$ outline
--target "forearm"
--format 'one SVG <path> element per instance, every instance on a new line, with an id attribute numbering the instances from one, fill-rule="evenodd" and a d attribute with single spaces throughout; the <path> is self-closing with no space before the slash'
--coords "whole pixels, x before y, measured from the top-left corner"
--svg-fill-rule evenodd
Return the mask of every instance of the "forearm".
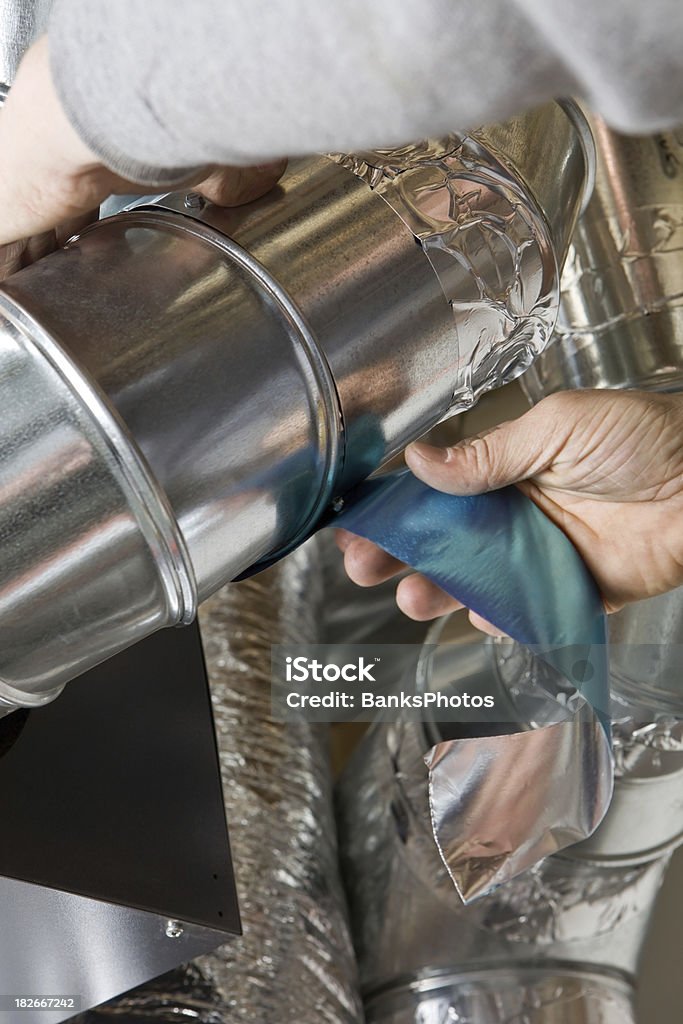
<path id="1" fill-rule="evenodd" d="M 683 25 L 683 7 L 678 0 L 651 0 L 647 5 L 625 0 L 476 0 L 326 0 L 194 0 L 190 5 L 161 0 L 56 0 L 49 31 L 53 77 L 68 115 L 89 147 L 120 175 L 140 181 L 172 176 L 189 165 L 253 162 L 284 154 L 354 148 L 396 142 L 504 117 L 555 95 L 584 94 L 618 126 L 655 129 L 678 118 L 683 107 L 683 84 L 679 48 Z"/>

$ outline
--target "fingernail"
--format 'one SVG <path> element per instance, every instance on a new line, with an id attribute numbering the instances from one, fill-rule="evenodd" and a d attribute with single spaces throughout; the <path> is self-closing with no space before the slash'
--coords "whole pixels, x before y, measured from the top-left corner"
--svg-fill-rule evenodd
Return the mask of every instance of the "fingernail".
<path id="1" fill-rule="evenodd" d="M 429 463 L 443 463 L 447 461 L 448 453 L 447 449 L 430 445 L 423 442 L 415 442 L 408 447 L 406 454 L 415 454 L 419 458 Z"/>

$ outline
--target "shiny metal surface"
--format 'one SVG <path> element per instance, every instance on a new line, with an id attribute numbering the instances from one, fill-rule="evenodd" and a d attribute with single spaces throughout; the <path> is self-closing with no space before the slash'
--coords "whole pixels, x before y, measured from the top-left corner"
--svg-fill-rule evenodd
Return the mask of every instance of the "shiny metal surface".
<path id="1" fill-rule="evenodd" d="M 641 863 L 674 851 L 683 841 L 683 758 L 679 757 L 678 770 L 645 778 L 632 774 L 616 781 L 614 795 L 609 812 L 605 819 L 590 838 L 572 848 L 570 855 L 587 858 L 596 862 L 619 863 Z"/>
<path id="2" fill-rule="evenodd" d="M 599 723 L 591 713 L 572 720 L 514 734 L 454 740 L 437 744 L 425 757 L 429 772 L 429 786 L 432 829 L 438 849 L 463 900 L 468 902 L 515 877 L 542 859 L 590 836 L 606 815 L 612 794 L 612 766 L 608 742 Z"/>
<path id="3" fill-rule="evenodd" d="M 613 678 L 612 735 L 616 779 L 608 813 L 589 838 L 571 847 L 565 855 L 605 864 L 642 864 L 672 851 L 683 841 L 683 722 L 654 710 L 645 689 L 637 690 L 637 703 L 627 700 Z M 524 647 L 506 640 L 494 646 L 495 669 L 518 708 L 525 709 L 533 716 L 539 714 L 540 697 L 544 691 L 548 669 Z M 619 649 L 611 646 L 612 657 L 621 655 Z"/>
<path id="4" fill-rule="evenodd" d="M 582 111 L 574 102 L 567 100 L 545 105 L 500 124 L 488 125 L 474 133 L 474 137 L 500 156 L 506 166 L 510 167 L 534 197 L 548 225 L 560 271 L 563 265 L 579 214 L 584 212 L 592 197 L 595 184 L 597 155 L 591 127 Z M 546 157 L 549 146 L 562 157 L 557 161 L 549 162 Z"/>
<path id="5" fill-rule="evenodd" d="M 170 1021 L 188 1018 L 201 1024 L 278 1024 L 291 1021 L 300 1024 L 362 1024 L 356 970 L 338 868 L 326 734 L 306 721 L 281 722 L 271 717 L 271 643 L 316 642 L 321 591 L 319 557 L 315 541 L 304 546 L 272 570 L 222 590 L 203 606 L 200 616 L 215 714 L 227 815 L 231 823 L 231 844 L 235 863 L 244 935 L 214 952 L 79 1019 L 82 1024 L 103 1020 Z"/>
<path id="6" fill-rule="evenodd" d="M 165 553 L 132 575 L 104 539 L 124 521 L 93 484 L 87 500 L 99 503 L 89 519 L 89 543 L 103 544 L 116 565 L 84 591 L 88 546 L 70 544 L 68 564 L 59 549 L 43 553 L 17 489 L 4 492 L 4 510 L 18 555 L 11 579 L 22 577 L 27 600 L 20 613 L 31 625 L 31 646 L 23 644 L 21 673 L 12 664 L 18 648 L 10 648 L 0 672 L 8 686 L 53 692 L 57 684 L 164 624 L 191 618 L 195 605 L 234 577 L 276 558 L 312 530 L 333 498 L 360 480 L 455 408 L 471 403 L 479 392 L 517 374 L 549 337 L 556 306 L 555 243 L 531 189 L 503 164 L 504 152 L 488 153 L 481 137 L 447 158 L 425 162 L 421 146 L 401 150 L 397 187 L 432 224 L 425 236 L 408 227 L 379 192 L 329 158 L 296 161 L 279 187 L 248 207 L 187 209 L 183 195 L 94 224 L 65 248 L 13 276 L 2 288 L 0 331 L 39 341 L 42 354 L 64 351 L 70 389 L 64 402 L 81 410 L 103 437 L 116 434 L 116 458 L 130 483 L 131 521 Z M 557 152 L 558 195 L 570 220 L 581 201 L 580 142 L 560 106 L 550 105 L 542 116 L 549 147 Z M 19 480 L 18 449 L 40 459 L 43 478 L 64 470 L 44 420 L 32 420 L 20 438 L 8 434 L 2 468 L 8 479 Z M 66 486 L 35 502 L 33 516 L 68 525 L 74 503 L 87 498 Z M 430 211 L 425 170 L 441 175 L 437 209 Z M 61 616 L 86 623 L 84 644 L 62 626 Z M 11 399 L 20 405 L 22 392 L 12 382 Z M 102 644 L 92 641 L 100 615 Z M 11 606 L 17 593 L 13 583 L 5 592 Z M 519 162 L 521 126 L 513 132 Z M 120 628 L 108 628 L 120 605 Z M 60 580 L 69 564 L 68 588 Z M 51 610 L 42 620 L 34 608 Z M 91 473 L 102 471 L 93 457 Z"/>
<path id="7" fill-rule="evenodd" d="M 678 391 L 683 385 L 683 129 L 642 137 L 625 137 L 611 130 L 597 118 L 591 118 L 598 154 L 596 185 L 593 198 L 578 224 L 563 273 L 561 307 L 554 341 L 525 377 L 523 384 L 533 401 L 552 391 L 574 387 L 636 387 Z"/>
<path id="8" fill-rule="evenodd" d="M 620 979 L 569 971 L 526 968 L 518 971 L 501 969 L 494 974 L 485 971 L 436 975 L 415 981 L 406 986 L 393 988 L 369 1002 L 366 1012 L 367 1024 L 492 1024 L 588 1024 L 630 1024 L 635 1021 L 631 990 Z"/>
<path id="9" fill-rule="evenodd" d="M 467 902 L 512 879 L 544 858 L 590 836 L 605 817 L 613 792 L 613 764 L 609 740 L 602 722 L 564 676 L 517 644 L 511 646 L 526 656 L 518 668 L 515 658 L 501 659 L 501 646 L 489 642 L 468 651 L 448 640 L 449 617 L 439 620 L 428 632 L 417 670 L 418 689 L 451 692 L 469 688 L 476 676 L 487 680 L 483 691 L 495 694 L 498 711 L 482 713 L 481 729 L 474 728 L 470 734 L 451 736 L 449 723 L 434 722 L 426 727 L 432 747 L 423 754 L 429 773 L 429 799 L 431 827 L 437 848 L 462 899 Z M 533 695 L 514 689 L 520 670 L 534 677 Z M 486 728 L 487 720 L 508 723 L 495 729 Z"/>
<path id="10" fill-rule="evenodd" d="M 45 30 L 53 0 L 0 0 L 0 93 L 4 93 L 13 82 L 20 61 L 25 51 L 36 38 Z"/>
<path id="11" fill-rule="evenodd" d="M 132 212 L 95 226 L 69 247 L 30 269 L 33 276 L 15 275 L 6 287 L 13 297 L 31 308 L 97 381 L 127 425 L 171 503 L 192 561 L 200 600 L 279 546 L 308 518 L 339 457 L 337 400 L 329 373 L 276 296 L 221 248 L 221 236 L 202 235 L 192 222 L 159 210 L 145 214 Z M 109 311 L 94 330 L 95 309 L 81 298 L 97 281 L 98 307 Z"/>
<path id="12" fill-rule="evenodd" d="M 589 132 L 571 107 L 571 117 L 562 105 L 553 102 L 503 125 L 485 127 L 469 135 L 454 135 L 397 150 L 368 151 L 337 158 L 381 195 L 421 242 L 451 306 L 458 331 L 458 373 L 452 405 L 453 411 L 469 408 L 483 392 L 517 377 L 547 345 L 557 306 L 557 267 L 563 264 L 572 227 L 592 175 Z M 550 172 L 547 161 L 538 159 L 548 145 L 558 154 L 558 162 Z"/>
<path id="13" fill-rule="evenodd" d="M 374 726 L 356 752 L 339 785 L 338 803 L 341 852 L 368 1019 L 384 1021 L 385 1001 L 404 1016 L 385 1017 L 391 1021 L 429 1020 L 435 1006 L 412 998 L 426 978 L 451 971 L 458 976 L 448 997 L 466 1021 L 515 1021 L 514 1012 L 534 1012 L 539 1022 L 602 1020 L 631 1020 L 630 986 L 617 983 L 618 998 L 612 991 L 614 977 L 632 979 L 653 903 L 668 861 L 666 856 L 645 864 L 608 866 L 560 855 L 551 857 L 467 906 L 459 900 L 433 841 L 423 755 L 431 740 L 416 722 Z M 531 967 L 555 974 L 565 972 L 575 976 L 572 999 L 562 1000 L 562 985 L 530 1005 L 525 974 Z M 494 662 L 495 644 L 479 644 L 479 665 L 472 664 L 477 648 L 463 647 L 459 679 L 464 686 L 475 671 L 490 673 L 492 688 L 500 677 Z M 471 971 L 478 973 L 473 1001 L 466 976 Z M 451 668 L 455 670 L 459 656 L 458 645 L 452 645 Z M 528 787 L 519 792 L 518 807 L 525 810 Z M 514 828 L 516 810 L 507 811 Z"/>
<path id="14" fill-rule="evenodd" d="M 336 487 L 342 491 L 404 448 L 408 441 L 440 419 L 450 407 L 457 375 L 458 359 L 457 333 L 448 306 L 431 266 L 415 243 L 414 237 L 382 200 L 352 174 L 326 158 L 294 162 L 278 189 L 247 207 L 223 210 L 210 206 L 192 216 L 230 238 L 250 254 L 291 296 L 328 362 L 335 381 L 343 419 L 345 448 Z M 162 202 L 186 214 L 181 195 Z"/>
<path id="15" fill-rule="evenodd" d="M 222 939 L 224 933 L 185 922 L 179 935 L 168 935 L 168 919 L 151 913 L 5 877 L 0 877 L 0 901 L 3 925 L 0 935 L 0 949 L 4 990 L 17 995 L 73 995 L 78 1001 L 76 1009 L 99 1003 L 124 989 L 169 970 L 182 961 L 214 948 Z M 3 1000 L 0 1020 L 5 1024 L 54 1024 L 74 1018 L 75 1010 L 14 1010 Z M 31 934 L 30 948 L 21 938 Z"/>
<path id="16" fill-rule="evenodd" d="M 144 468 L 130 451 L 113 416 L 95 394 L 89 407 L 75 396 L 71 383 L 80 373 L 57 346 L 1 296 L 2 324 L 0 335 L 0 404 L 4 413 L 0 419 L 0 536 L 3 540 L 3 557 L 0 572 L 0 702 L 35 706 L 53 698 L 67 680 L 161 626 L 175 624 L 184 616 L 181 557 L 174 543 L 176 529 Z"/>
<path id="17" fill-rule="evenodd" d="M 661 712 L 683 720 L 683 586 L 666 594 L 631 604 L 610 619 L 611 671 L 614 689 L 635 703 L 648 706 Z M 681 370 L 683 375 L 683 352 Z"/>

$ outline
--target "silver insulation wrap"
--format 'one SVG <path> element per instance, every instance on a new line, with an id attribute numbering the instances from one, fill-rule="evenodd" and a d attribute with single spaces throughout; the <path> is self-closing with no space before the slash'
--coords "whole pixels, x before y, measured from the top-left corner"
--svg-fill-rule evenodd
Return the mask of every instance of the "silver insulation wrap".
<path id="1" fill-rule="evenodd" d="M 555 320 L 558 299 L 556 269 L 552 240 L 541 212 L 506 168 L 474 138 L 452 134 L 440 140 L 429 140 L 399 149 L 371 151 L 337 157 L 338 161 L 363 180 L 386 201 L 419 240 L 435 272 L 452 311 L 458 338 L 458 367 L 454 386 L 452 412 L 469 408 L 482 393 L 517 377 L 548 344 Z M 501 360 L 501 341 L 505 349 L 505 360 Z"/>
<path id="2" fill-rule="evenodd" d="M 308 544 L 275 568 L 241 584 L 227 586 L 202 607 L 201 623 L 214 708 L 224 792 L 237 880 L 244 935 L 213 952 L 80 1018 L 81 1022 L 191 1021 L 200 1024 L 279 1024 L 290 1021 L 299 1024 L 360 1024 L 362 1018 L 353 953 L 339 874 L 326 733 L 304 721 L 284 724 L 271 718 L 271 643 L 316 642 L 320 594 L 320 575 L 317 546 Z"/>

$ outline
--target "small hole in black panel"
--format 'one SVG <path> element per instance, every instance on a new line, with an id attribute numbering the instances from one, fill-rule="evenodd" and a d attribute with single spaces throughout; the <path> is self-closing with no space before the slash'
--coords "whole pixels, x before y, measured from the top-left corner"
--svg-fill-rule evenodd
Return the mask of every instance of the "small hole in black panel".
<path id="1" fill-rule="evenodd" d="M 213 877 L 213 880 L 218 880 L 218 874 L 214 873 L 212 877 Z"/>
<path id="2" fill-rule="evenodd" d="M 221 918 L 223 917 L 223 912 L 219 910 L 218 913 L 218 917 Z"/>

